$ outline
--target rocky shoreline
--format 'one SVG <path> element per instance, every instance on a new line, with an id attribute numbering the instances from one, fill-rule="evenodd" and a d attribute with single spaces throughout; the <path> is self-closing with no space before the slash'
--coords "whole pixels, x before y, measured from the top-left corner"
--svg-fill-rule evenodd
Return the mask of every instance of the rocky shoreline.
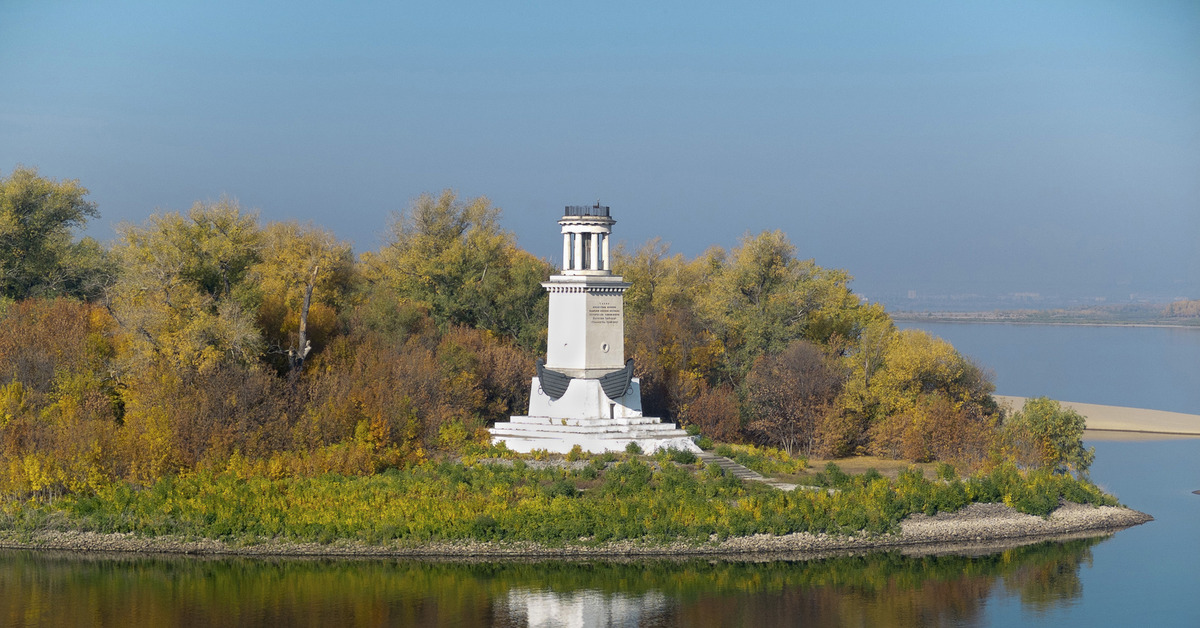
<path id="1" fill-rule="evenodd" d="M 908 554 L 975 553 L 994 551 L 1043 540 L 1107 534 L 1153 520 L 1151 516 L 1128 508 L 1066 504 L 1046 518 L 1023 514 L 1001 504 L 976 504 L 954 513 L 941 513 L 932 517 L 917 513 L 905 519 L 898 534 L 876 535 L 837 535 L 798 533 L 780 536 L 758 535 L 702 543 L 682 542 L 621 541 L 592 545 L 582 543 L 556 546 L 524 542 L 473 542 L 431 543 L 411 546 L 398 544 L 369 545 L 361 542 L 336 541 L 329 544 L 291 542 L 272 539 L 254 543 L 233 543 L 207 539 L 184 539 L 168 537 L 141 537 L 133 534 L 43 530 L 31 533 L 0 531 L 0 548 L 92 552 L 160 553 L 262 557 L 270 556 L 370 558 L 375 557 L 463 560 L 724 556 L 742 559 L 801 559 L 897 548 Z"/>

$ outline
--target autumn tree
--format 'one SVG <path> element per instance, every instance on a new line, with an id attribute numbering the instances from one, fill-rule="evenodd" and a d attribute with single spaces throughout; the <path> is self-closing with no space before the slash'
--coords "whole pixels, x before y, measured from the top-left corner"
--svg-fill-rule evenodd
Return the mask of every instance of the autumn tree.
<path id="1" fill-rule="evenodd" d="M 337 315 L 347 303 L 356 278 L 350 244 L 338 241 L 329 230 L 292 222 L 268 223 L 262 232 L 262 244 L 258 262 L 249 269 L 249 282 L 258 297 L 257 320 L 263 331 L 270 355 L 281 357 L 280 370 L 300 370 L 311 351 L 320 349 L 327 343 L 337 324 Z"/>
<path id="2" fill-rule="evenodd" d="M 780 353 L 762 355 L 755 362 L 746 379 L 746 403 L 751 419 L 747 429 L 769 444 L 780 447 L 789 453 L 799 450 L 811 455 L 817 443 L 821 420 L 831 409 L 841 384 L 841 377 L 833 361 L 817 346 L 809 341 L 796 340 Z"/>
<path id="3" fill-rule="evenodd" d="M 65 491 L 81 490 L 122 476 L 125 467 L 116 449 L 117 430 L 125 411 L 110 364 L 115 352 L 115 324 L 102 307 L 69 299 L 28 299 L 11 305 L 0 312 L 0 493 L 50 496 Z"/>
<path id="4" fill-rule="evenodd" d="M 263 237 L 255 214 L 243 212 L 234 200 L 224 199 L 216 203 L 196 203 L 186 215 L 173 212 L 153 215 L 144 226 L 122 225 L 121 239 L 114 250 L 124 271 L 111 293 L 111 306 L 123 328 L 130 333 L 130 359 L 143 366 L 149 361 L 166 360 L 180 367 L 203 369 L 228 359 L 245 365 L 257 361 L 264 343 L 252 310 L 257 290 L 247 281 L 251 268 L 260 261 Z"/>
<path id="5" fill-rule="evenodd" d="M 713 387 L 702 385 L 693 398 L 681 410 L 680 418 L 682 423 L 699 427 L 702 434 L 721 442 L 737 442 L 743 439 L 740 408 L 737 392 L 726 383 Z"/>
<path id="6" fill-rule="evenodd" d="M 615 253 L 614 271 L 632 284 L 626 295 L 627 345 L 636 362 L 647 410 L 673 418 L 686 414 L 699 422 L 695 412 L 683 412 L 707 390 L 735 386 L 744 395 L 749 393 L 745 378 L 756 360 L 767 354 L 778 354 L 796 340 L 808 340 L 834 356 L 856 351 L 858 339 L 865 328 L 891 323 L 880 306 L 865 304 L 848 288 L 850 277 L 843 271 L 826 269 L 796 257 L 794 247 L 780 231 L 745 237 L 732 252 L 715 246 L 691 261 L 669 253 L 669 247 L 657 239 L 630 253 L 620 246 Z"/>
<path id="7" fill-rule="evenodd" d="M 847 366 L 851 377 L 862 390 L 870 389 L 872 377 L 884 366 L 888 347 L 896 333 L 895 324 L 885 315 L 869 320 L 861 330 L 857 338 L 850 346 L 843 360 Z"/>
<path id="8" fill-rule="evenodd" d="M 719 337 L 729 353 L 727 359 L 735 379 L 746 372 L 757 357 L 765 353 L 779 353 L 794 340 L 804 339 L 840 352 L 848 341 L 856 338 L 866 323 L 883 315 L 879 306 L 865 306 L 849 289 L 850 276 L 842 270 L 821 268 L 811 260 L 797 259 L 794 247 L 781 231 L 745 237 L 727 256 L 718 250 L 706 253 L 707 264 L 711 269 L 711 285 L 696 301 L 708 328 Z"/>
<path id="9" fill-rule="evenodd" d="M 918 402 L 900 413 L 883 417 L 872 426 L 869 452 L 883 457 L 898 458 L 920 462 L 943 461 L 952 463 L 964 470 L 976 470 L 984 464 L 997 443 L 997 415 L 985 413 L 979 405 L 953 402 L 943 394 L 929 394 L 921 397 Z"/>
<path id="10" fill-rule="evenodd" d="M 512 234 L 500 228 L 498 221 L 500 210 L 483 197 L 461 202 L 453 191 L 447 190 L 436 197 L 426 194 L 418 198 L 409 209 L 393 217 L 389 243 L 377 253 L 363 254 L 364 274 L 372 290 L 381 290 L 389 295 L 410 301 L 426 309 L 440 326 L 463 325 L 487 330 L 516 339 L 521 346 L 534 350 L 544 346 L 548 301 L 541 284 L 552 271 L 551 265 L 518 248 Z"/>
<path id="11" fill-rule="evenodd" d="M 857 418 L 865 432 L 865 447 L 877 455 L 922 461 L 943 460 L 970 467 L 979 465 L 991 449 L 995 439 L 998 409 L 991 395 L 994 387 L 987 373 L 945 341 L 918 330 L 896 331 L 889 321 L 882 320 L 867 325 L 842 362 L 847 365 L 849 376 L 838 402 L 847 416 Z"/>
<path id="12" fill-rule="evenodd" d="M 263 457 L 292 447 L 292 425 L 295 419 L 288 388 L 277 378 L 261 369 L 248 369 L 231 362 L 214 363 L 201 371 L 174 368 L 169 364 L 160 362 L 125 377 L 128 412 L 125 439 L 145 451 L 130 451 L 129 456 L 148 468 L 143 471 L 150 480 L 160 473 L 196 467 L 200 463 L 219 464 L 235 451 L 250 457 Z M 145 460 L 152 451 L 157 460 Z"/>
<path id="13" fill-rule="evenodd" d="M 89 192 L 75 180 L 57 181 L 39 176 L 36 169 L 19 167 L 8 177 L 0 177 L 0 298 L 21 299 L 32 296 L 69 296 L 88 299 L 96 297 L 115 272 L 114 266 L 95 240 L 89 238 L 73 241 L 73 231 L 84 226 L 88 218 L 99 216 L 95 204 L 84 199 Z"/>
<path id="14" fill-rule="evenodd" d="M 1026 399 L 1022 409 L 1005 419 L 1004 426 L 1006 440 L 1018 462 L 1027 466 L 1048 468 L 1060 473 L 1086 474 L 1094 458 L 1094 448 L 1085 448 L 1082 439 L 1086 424 L 1085 418 L 1073 409 L 1064 407 L 1059 402 L 1043 397 Z"/>
<path id="15" fill-rule="evenodd" d="M 629 355 L 635 359 L 636 374 L 640 378 L 644 409 L 649 413 L 673 419 L 699 418 L 696 412 L 685 413 L 684 409 L 696 401 L 703 391 L 718 384 L 723 372 L 724 348 L 719 338 L 709 330 L 697 311 L 696 298 L 706 290 L 709 266 L 704 258 L 688 261 L 680 254 L 670 255 L 668 246 L 656 239 L 630 253 L 621 245 L 614 252 L 614 271 L 632 285 L 625 295 L 626 348 Z"/>
<path id="16" fill-rule="evenodd" d="M 994 388 L 987 373 L 960 353 L 949 343 L 919 330 L 906 330 L 890 333 L 880 330 L 887 338 L 881 356 L 857 356 L 862 359 L 852 361 L 853 369 L 844 391 L 843 402 L 847 409 L 861 414 L 870 422 L 907 412 L 919 404 L 924 395 L 939 394 L 957 404 L 974 404 L 988 414 L 995 414 L 996 406 L 990 395 Z M 877 345 L 867 351 L 879 351 Z"/>
<path id="17" fill-rule="evenodd" d="M 363 303 L 349 313 L 348 332 L 335 338 L 307 371 L 308 405 L 294 432 L 299 448 L 311 450 L 351 441 L 379 465 L 419 462 L 427 453 L 445 444 L 442 437 L 448 429 L 458 430 L 468 440 L 488 437 L 480 430 L 496 420 L 528 407 L 528 388 L 534 361 L 511 340 L 488 331 L 456 326 L 442 332 L 428 314 L 399 303 L 389 326 L 379 326 L 378 313 L 361 311 L 370 304 Z"/>

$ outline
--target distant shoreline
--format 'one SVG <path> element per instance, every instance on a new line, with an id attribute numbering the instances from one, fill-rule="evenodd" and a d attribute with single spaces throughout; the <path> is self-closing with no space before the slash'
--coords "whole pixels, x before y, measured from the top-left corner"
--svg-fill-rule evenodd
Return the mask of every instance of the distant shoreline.
<path id="1" fill-rule="evenodd" d="M 390 545 L 368 545 L 360 542 L 302 543 L 273 540 L 243 544 L 206 539 L 191 540 L 168 537 L 140 537 L 132 534 L 45 530 L 24 534 L 8 531 L 0 532 L 0 549 L 112 553 L 167 554 L 256 557 L 395 558 L 430 560 L 495 560 L 693 557 L 725 557 L 742 560 L 812 559 L 840 553 L 858 553 L 893 549 L 916 555 L 996 551 L 1049 539 L 1100 536 L 1153 520 L 1150 515 L 1122 507 L 1065 504 L 1046 518 L 1023 514 L 1000 503 L 974 503 L 958 511 L 931 516 L 915 513 L 901 522 L 901 531 L 896 534 L 835 535 L 798 533 L 779 536 L 757 535 L 710 542 L 688 542 L 618 541 L 599 545 L 569 544 L 554 546 L 532 543 L 458 542 L 431 543 L 412 546 Z"/>
<path id="2" fill-rule="evenodd" d="M 1200 323 L 1143 322 L 1129 321 L 1070 321 L 1036 320 L 987 316 L 974 317 L 968 316 L 958 316 L 942 313 L 890 313 L 893 321 L 903 323 L 919 323 L 924 322 L 954 324 L 998 324 L 1040 326 L 1118 327 L 1139 328 L 1200 329 Z"/>

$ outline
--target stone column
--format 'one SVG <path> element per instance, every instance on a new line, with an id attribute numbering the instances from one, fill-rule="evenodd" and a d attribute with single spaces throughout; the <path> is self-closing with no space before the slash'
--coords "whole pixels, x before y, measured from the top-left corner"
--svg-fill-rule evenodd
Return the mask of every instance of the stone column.
<path id="1" fill-rule="evenodd" d="M 603 270 L 607 271 L 611 271 L 611 266 L 609 246 L 609 234 L 602 234 L 603 241 Z"/>
<path id="2" fill-rule="evenodd" d="M 588 236 L 591 240 L 590 255 L 590 269 L 594 270 L 598 270 L 600 267 L 599 263 L 600 235 L 599 233 L 589 233 Z"/>
<path id="3" fill-rule="evenodd" d="M 570 237 L 570 233 L 563 233 L 563 270 L 570 270 L 571 258 Z"/>
<path id="4" fill-rule="evenodd" d="M 574 270 L 583 270 L 583 265 L 582 257 L 583 255 L 583 243 L 582 234 L 578 233 L 573 234 L 574 240 L 574 262 L 572 268 Z"/>

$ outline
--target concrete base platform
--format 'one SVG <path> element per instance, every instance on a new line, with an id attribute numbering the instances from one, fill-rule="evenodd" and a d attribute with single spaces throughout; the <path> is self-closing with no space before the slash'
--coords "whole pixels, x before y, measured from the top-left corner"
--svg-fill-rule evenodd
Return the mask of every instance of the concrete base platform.
<path id="1" fill-rule="evenodd" d="M 669 423 L 662 423 L 658 418 L 646 417 L 607 419 L 588 419 L 514 416 L 507 422 L 496 423 L 491 430 L 494 442 L 503 442 L 511 450 L 527 454 L 536 449 L 563 454 L 569 453 L 577 444 L 586 453 L 624 452 L 630 442 L 636 442 L 644 453 L 651 454 L 660 449 L 678 449 L 700 453 L 700 449 L 686 432 Z"/>
<path id="2" fill-rule="evenodd" d="M 578 444 L 586 453 L 623 452 L 630 442 L 636 442 L 645 454 L 664 448 L 701 452 L 688 434 L 671 423 L 664 423 L 658 418 L 642 416 L 639 380 L 633 377 L 625 394 L 617 399 L 608 398 L 598 379 L 572 379 L 565 393 L 559 399 L 552 399 L 541 388 L 539 380 L 536 376 L 531 383 L 530 416 L 512 416 L 508 422 L 498 422 L 490 430 L 496 443 L 503 441 L 510 450 L 528 454 L 535 449 L 565 454 Z"/>

